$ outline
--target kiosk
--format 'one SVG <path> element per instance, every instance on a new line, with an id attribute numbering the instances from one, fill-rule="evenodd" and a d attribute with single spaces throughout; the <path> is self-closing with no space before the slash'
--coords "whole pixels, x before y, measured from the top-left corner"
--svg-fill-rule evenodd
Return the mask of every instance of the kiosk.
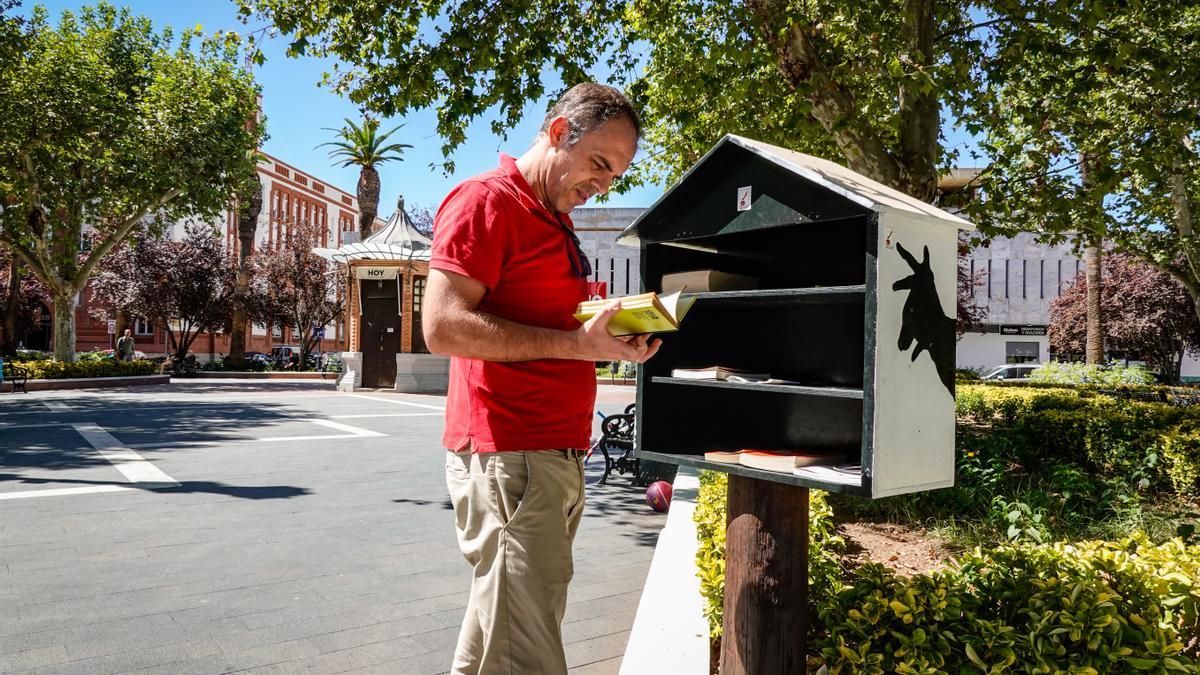
<path id="1" fill-rule="evenodd" d="M 428 353 L 421 330 L 421 313 L 430 255 L 431 240 L 415 228 L 405 212 L 402 197 L 392 218 L 378 231 L 362 242 L 349 244 L 338 249 L 314 249 L 316 253 L 347 266 L 346 324 L 349 350 L 342 353 L 343 369 L 338 380 L 338 390 L 351 391 L 360 388 L 390 388 L 403 392 L 444 392 L 448 386 L 449 358 Z"/>
<path id="2" fill-rule="evenodd" d="M 665 334 L 660 352 L 638 370 L 635 455 L 640 458 L 723 471 L 730 474 L 722 673 L 803 672 L 806 635 L 808 487 L 873 498 L 951 486 L 954 478 L 954 358 L 958 230 L 973 228 L 970 223 L 828 161 L 736 136 L 726 136 L 620 236 L 620 242 L 641 247 L 642 280 L 647 290 L 660 290 L 664 273 L 710 269 L 757 278 L 757 290 L 699 292 L 678 333 Z M 841 456 L 839 472 L 782 473 L 704 460 L 706 450 L 779 449 L 825 451 Z M 776 383 L 676 379 L 673 370 L 723 366 L 769 374 Z"/>

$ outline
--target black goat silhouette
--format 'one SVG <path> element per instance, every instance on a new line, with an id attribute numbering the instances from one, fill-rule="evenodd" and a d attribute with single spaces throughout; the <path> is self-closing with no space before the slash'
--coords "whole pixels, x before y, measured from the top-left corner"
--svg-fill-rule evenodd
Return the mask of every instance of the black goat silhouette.
<path id="1" fill-rule="evenodd" d="M 912 354 L 912 361 L 916 360 L 922 351 L 928 351 L 942 382 L 950 394 L 954 395 L 954 350 L 955 318 L 944 315 L 937 291 L 934 277 L 930 264 L 928 247 L 924 246 L 923 261 L 919 262 L 897 241 L 897 251 L 913 271 L 912 275 L 896 281 L 892 287 L 894 291 L 908 290 L 909 294 L 902 311 L 902 323 L 899 334 L 898 349 L 905 352 L 915 342 Z"/>

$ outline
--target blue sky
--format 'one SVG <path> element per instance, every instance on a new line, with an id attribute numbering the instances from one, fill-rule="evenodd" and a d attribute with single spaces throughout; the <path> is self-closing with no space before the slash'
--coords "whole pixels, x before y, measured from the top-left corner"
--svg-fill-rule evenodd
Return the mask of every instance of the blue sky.
<path id="1" fill-rule="evenodd" d="M 315 147 L 333 137 L 326 128 L 342 128 L 345 118 L 359 119 L 360 113 L 354 104 L 317 84 L 333 62 L 309 57 L 294 59 L 284 56 L 288 40 L 279 36 L 264 43 L 265 64 L 253 69 L 261 87 L 269 137 L 263 150 L 354 195 L 358 170 L 333 166 L 325 149 Z M 392 162 L 379 166 L 382 184 L 380 211 L 384 217 L 392 212 L 398 196 L 403 194 L 408 205 L 436 207 L 453 186 L 465 178 L 495 167 L 499 151 L 519 156 L 534 138 L 546 108 L 546 100 L 528 105 L 523 123 L 504 140 L 490 132 L 487 119 L 478 120 L 469 130 L 467 140 L 453 156 L 457 171 L 448 177 L 441 168 L 429 168 L 443 161 L 433 110 L 421 111 L 403 118 L 383 121 L 384 130 L 402 123 L 406 124 L 391 139 L 415 146 L 405 152 L 404 162 Z M 157 29 L 169 25 L 180 29 L 200 24 L 209 35 L 221 30 L 244 33 L 267 25 L 261 22 L 240 23 L 233 0 L 109 0 L 151 19 Z M 649 206 L 663 192 L 664 186 L 644 186 L 620 195 L 613 194 L 605 205 L 623 207 Z M 36 3 L 48 7 L 54 24 L 63 9 L 76 10 L 95 1 L 65 0 L 24 1 L 19 11 L 27 14 Z M 974 145 L 965 134 L 947 129 L 951 146 L 970 147 Z M 965 151 L 959 161 L 965 165 L 974 164 Z"/>
<path id="2" fill-rule="evenodd" d="M 328 148 L 315 149 L 318 144 L 331 140 L 333 134 L 324 128 L 341 128 L 345 118 L 359 119 L 357 106 L 317 84 L 332 62 L 313 58 L 288 59 L 284 54 L 288 41 L 278 36 L 262 45 L 267 61 L 253 70 L 261 87 L 269 137 L 263 150 L 354 195 L 359 173 L 355 168 L 336 168 L 328 157 Z M 518 156 L 527 148 L 540 126 L 546 103 L 542 101 L 528 106 L 525 121 L 504 140 L 491 133 L 486 118 L 471 126 L 466 143 L 455 153 L 456 172 L 448 177 L 441 168 L 430 169 L 430 165 L 443 162 L 434 112 L 426 111 L 383 122 L 384 130 L 401 123 L 406 124 L 391 139 L 415 146 L 405 152 L 405 161 L 385 163 L 379 167 L 382 185 L 379 211 L 384 217 L 392 212 L 398 196 L 403 193 L 407 204 L 436 207 L 453 186 L 465 178 L 496 167 L 499 151 Z M 238 20 L 233 0 L 109 0 L 152 20 L 156 29 L 169 25 L 179 29 L 201 24 L 206 35 L 225 29 L 243 33 L 267 24 L 261 22 L 244 25 Z M 658 187 L 641 187 L 623 195 L 612 195 L 606 206 L 649 206 L 663 190 Z M 53 25 L 63 9 L 75 10 L 95 2 L 75 0 L 24 1 L 19 11 L 27 15 L 36 3 L 48 7 Z"/>

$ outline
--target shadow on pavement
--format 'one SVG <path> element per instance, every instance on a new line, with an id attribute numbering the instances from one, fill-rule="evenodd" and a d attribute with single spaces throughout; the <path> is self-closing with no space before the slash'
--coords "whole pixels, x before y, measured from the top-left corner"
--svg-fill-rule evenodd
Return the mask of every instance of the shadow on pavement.
<path id="1" fill-rule="evenodd" d="M 226 442 L 239 442 L 247 439 L 247 429 L 257 429 L 261 435 L 270 436 L 270 427 L 294 422 L 304 416 L 288 405 L 253 401 L 210 403 L 199 401 L 175 402 L 149 402 L 107 401 L 102 398 L 71 399 L 69 410 L 57 413 L 52 423 L 46 423 L 44 416 L 13 411 L 3 418 L 8 424 L 0 427 L 0 471 L 36 468 L 58 470 L 109 466 L 110 462 L 98 453 L 71 427 L 71 423 L 95 423 L 122 443 L 136 445 L 150 440 L 165 447 L 137 449 L 142 455 L 158 455 L 172 451 Z"/>
<path id="2" fill-rule="evenodd" d="M 51 479 L 31 478 L 10 474 L 0 474 L 0 481 L 16 481 L 22 484 L 36 485 L 41 484 L 116 485 L 152 492 L 171 493 L 198 493 L 217 494 L 246 499 L 275 499 L 296 497 L 312 494 L 307 488 L 292 486 L 238 486 L 208 481 L 186 481 L 175 487 L 141 487 L 135 483 L 116 483 L 109 481 L 98 481 L 74 479 Z"/>

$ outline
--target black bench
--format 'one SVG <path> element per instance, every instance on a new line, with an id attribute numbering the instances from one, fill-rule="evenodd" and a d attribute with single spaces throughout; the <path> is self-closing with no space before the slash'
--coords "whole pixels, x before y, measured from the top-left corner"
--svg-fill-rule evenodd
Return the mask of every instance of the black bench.
<path id="1" fill-rule="evenodd" d="M 633 485 L 642 485 L 642 480 L 639 474 L 639 460 L 633 457 L 635 430 L 635 412 L 636 404 L 629 404 L 623 414 L 616 414 L 605 417 L 601 424 L 602 435 L 589 452 L 589 457 L 597 448 L 602 454 L 605 461 L 605 470 L 598 484 L 606 484 L 607 479 L 614 469 L 620 474 L 630 473 Z"/>
<path id="2" fill-rule="evenodd" d="M 10 392 L 15 393 L 18 388 L 23 392 L 28 393 L 26 388 L 28 376 L 26 369 L 16 363 L 12 363 L 5 361 L 3 368 L 3 381 L 10 383 Z"/>

